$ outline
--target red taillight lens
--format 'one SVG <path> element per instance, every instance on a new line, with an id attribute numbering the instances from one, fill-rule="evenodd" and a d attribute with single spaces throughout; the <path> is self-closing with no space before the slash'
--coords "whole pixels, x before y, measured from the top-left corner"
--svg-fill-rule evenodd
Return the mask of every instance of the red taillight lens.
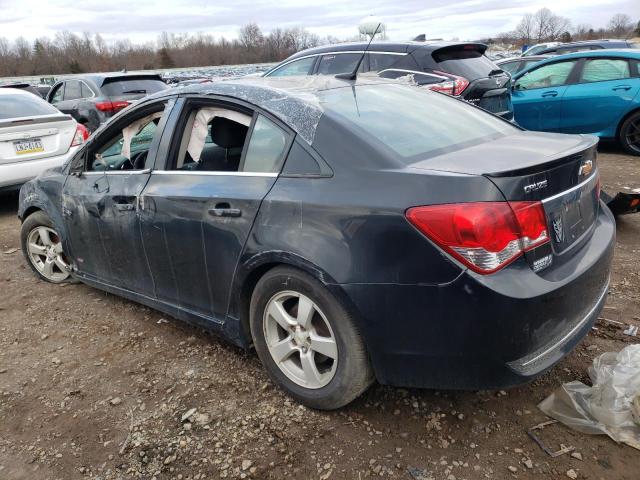
<path id="1" fill-rule="evenodd" d="M 77 124 L 76 131 L 72 140 L 71 147 L 81 145 L 89 136 L 89 131 L 85 126 L 81 124 Z"/>
<path id="2" fill-rule="evenodd" d="M 106 102 L 97 102 L 95 105 L 98 110 L 105 112 L 110 112 L 114 110 L 113 104 L 109 101 L 104 101 Z"/>
<path id="3" fill-rule="evenodd" d="M 480 202 L 470 203 L 438 205 L 410 208 L 406 213 L 407 220 L 442 248 L 473 270 L 479 273 L 486 274 L 499 270 L 517 258 L 524 252 L 549 241 L 544 210 L 541 202 Z"/>
<path id="4" fill-rule="evenodd" d="M 116 112 L 125 108 L 130 105 L 130 102 L 126 101 L 114 101 L 113 103 L 112 101 L 113 109 Z"/>
<path id="5" fill-rule="evenodd" d="M 432 90 L 436 91 L 450 95 L 461 95 L 464 90 L 468 87 L 469 81 L 465 78 L 460 76 L 456 76 L 445 72 L 434 71 L 434 73 L 446 76 L 452 78 L 452 80 L 443 82 L 427 86 Z"/>
<path id="6" fill-rule="evenodd" d="M 97 102 L 95 105 L 98 110 L 105 112 L 117 112 L 125 108 L 131 104 L 127 101 L 113 101 L 115 102 L 107 101 L 104 102 Z"/>

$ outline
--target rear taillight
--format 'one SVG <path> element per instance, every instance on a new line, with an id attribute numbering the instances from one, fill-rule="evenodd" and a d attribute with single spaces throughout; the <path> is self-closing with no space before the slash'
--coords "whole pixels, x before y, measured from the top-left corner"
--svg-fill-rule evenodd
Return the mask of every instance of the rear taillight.
<path id="1" fill-rule="evenodd" d="M 483 274 L 495 272 L 516 259 L 526 251 L 548 242 L 549 238 L 543 206 L 541 202 L 480 202 L 414 207 L 407 210 L 406 217 L 415 227 L 442 248 L 474 271 Z"/>
<path id="2" fill-rule="evenodd" d="M 87 128 L 83 125 L 78 123 L 76 129 L 71 145 L 71 147 L 78 146 L 82 144 L 86 141 L 89 136 L 89 132 Z"/>
<path id="3" fill-rule="evenodd" d="M 116 112 L 123 109 L 130 105 L 130 102 L 126 101 L 113 101 L 115 102 L 108 101 L 103 102 L 97 102 L 95 105 L 98 110 L 105 112 Z"/>
<path id="4" fill-rule="evenodd" d="M 434 73 L 447 76 L 451 78 L 451 80 L 446 81 L 428 86 L 429 89 L 450 95 L 454 96 L 457 95 L 461 95 L 464 90 L 468 87 L 469 81 L 465 78 L 460 76 L 456 76 L 448 73 L 435 71 Z"/>

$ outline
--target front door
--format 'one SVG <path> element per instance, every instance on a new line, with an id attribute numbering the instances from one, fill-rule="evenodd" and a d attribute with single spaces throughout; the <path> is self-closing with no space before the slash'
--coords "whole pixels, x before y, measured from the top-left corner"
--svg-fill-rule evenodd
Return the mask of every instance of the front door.
<path id="1" fill-rule="evenodd" d="M 522 127 L 529 130 L 554 132 L 560 130 L 560 120 L 562 108 L 562 100 L 568 85 L 571 73 L 577 62 L 576 60 L 569 60 L 544 65 L 525 74 L 515 81 L 512 96 L 515 120 Z"/>
<path id="2" fill-rule="evenodd" d="M 145 205 L 142 228 L 145 250 L 154 253 L 149 259 L 158 299 L 206 319 L 222 323 L 226 313 L 230 289 L 236 266 L 262 201 L 275 182 L 292 138 L 274 119 L 242 108 L 194 99 L 187 102 L 176 124 L 165 163 L 153 171 L 141 199 Z"/>
<path id="3" fill-rule="evenodd" d="M 73 166 L 63 189 L 63 214 L 66 219 L 71 251 L 79 276 L 151 297 L 155 295 L 152 279 L 141 238 L 139 216 L 139 195 L 149 179 L 151 165 L 155 159 L 160 134 L 170 109 L 168 102 L 164 100 L 134 111 L 119 120 L 88 144 L 81 166 Z"/>
<path id="4" fill-rule="evenodd" d="M 640 89 L 640 79 L 632 75 L 630 65 L 627 59 L 621 58 L 598 58 L 585 59 L 580 73 L 579 82 L 568 87 L 563 98 L 561 128 L 562 133 L 589 133 L 600 134 L 604 136 L 614 136 L 618 123 L 628 109 L 632 101 Z"/>

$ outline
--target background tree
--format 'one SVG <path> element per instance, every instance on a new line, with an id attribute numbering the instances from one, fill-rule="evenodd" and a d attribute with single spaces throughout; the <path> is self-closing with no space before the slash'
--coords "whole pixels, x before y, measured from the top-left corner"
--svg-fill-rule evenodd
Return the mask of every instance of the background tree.
<path id="1" fill-rule="evenodd" d="M 616 38 L 626 38 L 633 30 L 633 23 L 630 16 L 626 14 L 622 13 L 617 13 L 609 20 L 608 27 L 609 32 Z"/>

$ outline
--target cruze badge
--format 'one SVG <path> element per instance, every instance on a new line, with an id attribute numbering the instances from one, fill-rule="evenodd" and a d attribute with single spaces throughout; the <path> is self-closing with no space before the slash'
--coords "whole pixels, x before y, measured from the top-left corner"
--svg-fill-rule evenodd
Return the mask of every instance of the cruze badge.
<path id="1" fill-rule="evenodd" d="M 552 224 L 553 224 L 554 233 L 556 242 L 558 243 L 562 243 L 564 239 L 564 233 L 562 217 L 557 217 L 557 218 L 553 220 Z"/>
<path id="2" fill-rule="evenodd" d="M 587 176 L 592 172 L 593 168 L 593 164 L 592 160 L 585 160 L 581 165 L 579 169 L 579 176 Z"/>
<path id="3" fill-rule="evenodd" d="M 524 186 L 524 192 L 526 193 L 530 193 L 541 189 L 546 188 L 548 183 L 546 179 L 541 181 L 537 182 L 527 185 Z"/>

